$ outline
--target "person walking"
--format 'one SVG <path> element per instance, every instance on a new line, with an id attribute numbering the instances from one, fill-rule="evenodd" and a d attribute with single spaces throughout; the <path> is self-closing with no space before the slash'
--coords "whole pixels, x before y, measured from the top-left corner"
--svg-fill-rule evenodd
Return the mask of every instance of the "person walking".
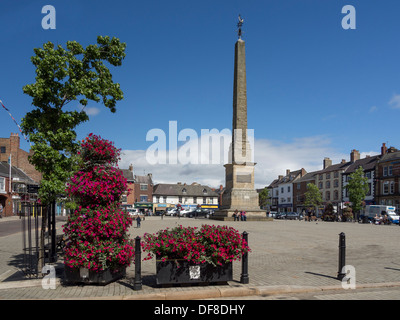
<path id="1" fill-rule="evenodd" d="M 139 214 L 136 219 L 137 224 L 137 228 L 140 228 L 141 224 L 141 218 Z"/>
<path id="2" fill-rule="evenodd" d="M 0 218 L 2 218 L 3 212 L 3 207 L 1 203 L 0 204 Z"/>

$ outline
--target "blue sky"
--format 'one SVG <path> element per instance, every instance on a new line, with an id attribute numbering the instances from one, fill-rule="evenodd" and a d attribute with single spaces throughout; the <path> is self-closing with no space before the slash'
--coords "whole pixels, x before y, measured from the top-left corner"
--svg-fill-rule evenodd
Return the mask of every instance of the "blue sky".
<path id="1" fill-rule="evenodd" d="M 150 129 L 159 128 L 168 133 L 169 121 L 177 121 L 178 129 L 191 128 L 200 135 L 201 129 L 231 129 L 232 118 L 233 62 L 237 17 L 239 13 L 244 17 L 243 38 L 246 43 L 247 91 L 248 105 L 248 127 L 255 130 L 256 186 L 268 184 L 279 174 L 284 174 L 286 169 L 296 170 L 303 167 L 308 171 L 318 170 L 322 165 L 323 157 L 330 157 L 334 162 L 349 158 L 350 151 L 357 148 L 363 155 L 378 153 L 383 142 L 391 146 L 400 147 L 397 125 L 400 114 L 400 44 L 398 40 L 400 1 L 346 0 L 280 0 L 156 1 L 91 1 L 51 0 L 47 1 L 3 0 L 0 4 L 0 27 L 1 37 L 0 98 L 18 122 L 32 107 L 30 97 L 23 94 L 22 87 L 35 81 L 35 71 L 30 61 L 34 48 L 48 41 L 65 46 L 67 40 L 75 40 L 84 45 L 95 43 L 98 35 L 115 36 L 127 43 L 126 56 L 121 67 L 111 69 L 115 81 L 120 83 L 125 99 L 117 104 L 117 112 L 113 114 L 101 104 L 89 103 L 90 121 L 82 124 L 77 130 L 80 139 L 92 132 L 115 142 L 124 152 L 121 167 L 127 167 L 132 161 L 138 174 L 152 172 L 156 182 L 195 181 L 216 185 L 224 181 L 224 170 L 222 166 L 153 166 L 145 162 L 144 151 L 153 144 L 145 139 Z M 40 24 L 44 15 L 40 10 L 48 3 L 56 8 L 56 30 L 44 30 Z M 341 25 L 344 5 L 353 5 L 356 10 L 356 30 L 344 30 Z M 0 108 L 0 137 L 6 137 L 19 130 L 6 112 Z M 30 145 L 21 139 L 21 147 L 27 151 Z"/>

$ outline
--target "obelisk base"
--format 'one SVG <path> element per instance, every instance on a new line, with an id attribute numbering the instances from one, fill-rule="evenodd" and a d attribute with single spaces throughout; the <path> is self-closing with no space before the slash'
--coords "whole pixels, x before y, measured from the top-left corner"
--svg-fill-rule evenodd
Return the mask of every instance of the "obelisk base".
<path id="1" fill-rule="evenodd" d="M 257 210 L 258 209 L 250 211 L 244 210 L 246 213 L 246 221 L 273 221 L 273 218 L 267 217 L 266 212 L 266 211 L 259 209 Z M 234 213 L 236 209 L 222 209 L 214 212 L 214 213 L 210 218 L 210 219 L 223 221 L 234 221 L 233 214 Z M 238 209 L 239 214 L 241 210 Z M 239 215 L 239 219 L 240 221 L 240 217 Z"/>

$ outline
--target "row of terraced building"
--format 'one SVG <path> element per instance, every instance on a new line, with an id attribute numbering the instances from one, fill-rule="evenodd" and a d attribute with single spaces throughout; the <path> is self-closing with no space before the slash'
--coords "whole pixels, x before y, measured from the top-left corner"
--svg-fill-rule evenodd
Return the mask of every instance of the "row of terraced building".
<path id="1" fill-rule="evenodd" d="M 343 160 L 339 163 L 333 164 L 331 158 L 323 158 L 322 170 L 307 172 L 304 168 L 294 171 L 287 169 L 285 175 L 281 175 L 268 186 L 270 198 L 267 204 L 267 209 L 271 211 L 284 212 L 302 212 L 307 210 L 304 204 L 308 183 L 312 183 L 318 186 L 322 196 L 323 203 L 318 210 L 321 214 L 328 203 L 332 204 L 336 212 L 340 213 L 342 209 L 349 200 L 346 187 L 350 175 L 361 166 L 368 181 L 369 191 L 364 201 L 366 205 L 371 204 L 378 204 L 396 206 L 398 211 L 400 208 L 400 151 L 393 147 L 388 148 L 383 142 L 380 154 L 366 157 L 361 159 L 359 151 L 354 149 L 350 154 L 350 161 Z"/>

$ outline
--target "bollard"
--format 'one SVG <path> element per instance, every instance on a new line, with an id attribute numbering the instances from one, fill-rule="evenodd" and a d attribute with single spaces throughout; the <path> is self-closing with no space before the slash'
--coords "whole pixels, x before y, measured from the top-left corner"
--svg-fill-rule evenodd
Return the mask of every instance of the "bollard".
<path id="1" fill-rule="evenodd" d="M 138 235 L 135 239 L 135 276 L 133 289 L 136 290 L 142 290 L 142 286 L 141 269 L 141 239 Z"/>
<path id="2" fill-rule="evenodd" d="M 345 240 L 345 235 L 343 232 L 339 234 L 339 268 L 337 278 L 338 280 L 342 280 L 345 276 L 346 275 L 343 271 L 343 269 L 345 265 L 345 251 L 346 247 Z"/>
<path id="3" fill-rule="evenodd" d="M 247 252 L 242 255 L 242 272 L 240 280 L 240 283 L 244 284 L 248 284 L 249 283 L 248 266 L 248 254 Z M 243 238 L 248 244 L 248 234 L 245 230 L 243 233 Z"/>

